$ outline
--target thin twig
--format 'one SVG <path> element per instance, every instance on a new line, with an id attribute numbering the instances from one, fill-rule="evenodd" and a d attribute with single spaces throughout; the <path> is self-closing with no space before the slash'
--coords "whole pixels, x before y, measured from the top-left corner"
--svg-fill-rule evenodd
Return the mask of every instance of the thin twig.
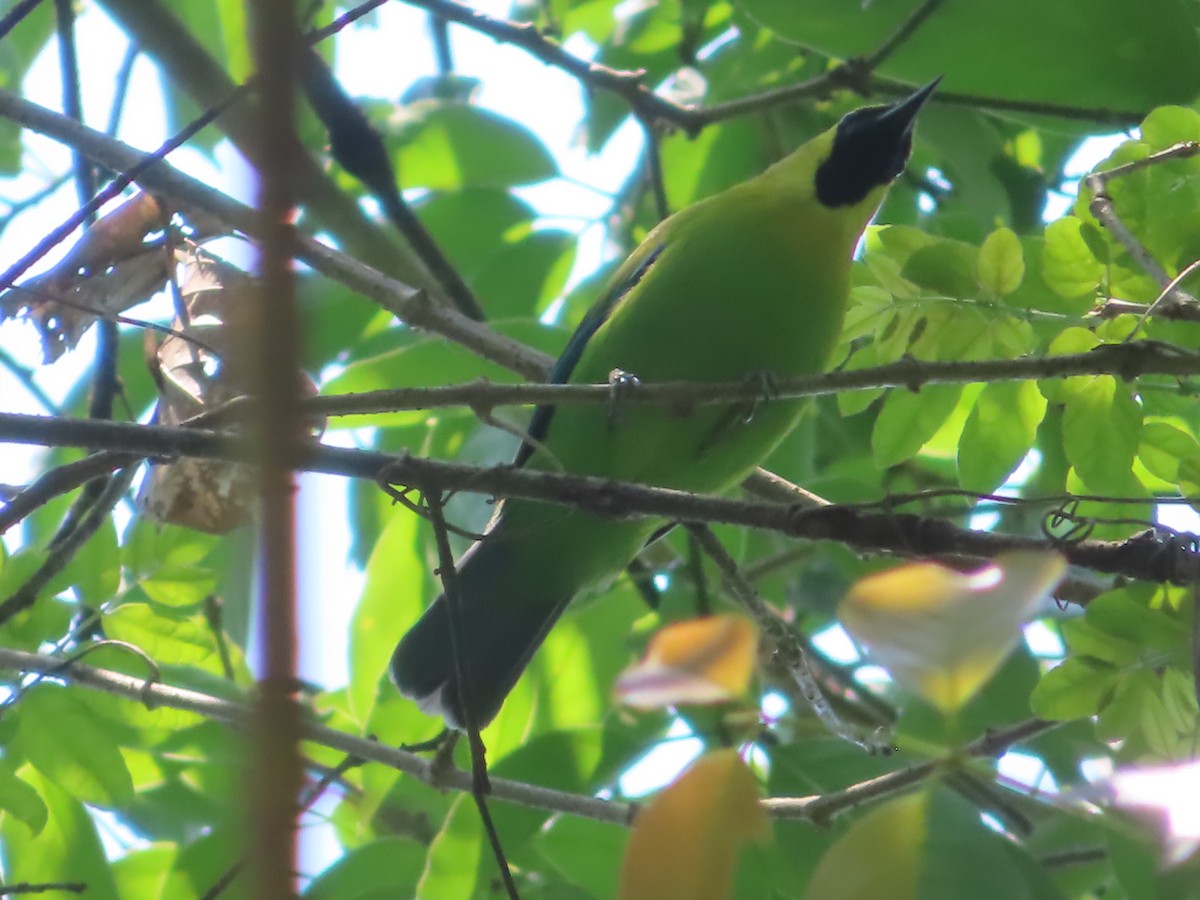
<path id="1" fill-rule="evenodd" d="M 103 452 L 53 468 L 44 473 L 0 508 L 0 534 L 56 497 L 74 490 L 91 481 L 107 475 L 117 468 L 138 462 L 138 458 L 127 454 Z"/>
<path id="2" fill-rule="evenodd" d="M 60 415 L 61 411 L 45 391 L 37 384 L 32 370 L 20 364 L 4 349 L 0 347 L 0 365 L 8 371 L 22 386 L 48 413 Z"/>
<path id="3" fill-rule="evenodd" d="M 486 749 L 480 735 L 480 727 L 475 717 L 470 666 L 471 660 L 463 651 L 465 630 L 469 625 L 463 613 L 457 570 L 450 544 L 444 514 L 445 495 L 437 487 L 423 491 L 430 520 L 433 526 L 438 557 L 438 572 L 442 583 L 448 618 L 452 667 L 456 681 L 457 697 L 470 747 L 472 778 L 471 793 L 505 890 L 510 900 L 519 900 L 519 896 L 506 855 L 488 805 L 487 796 L 491 791 L 486 760 Z"/>
<path id="4" fill-rule="evenodd" d="M 103 490 L 72 529 L 57 543 L 52 547 L 43 563 L 23 584 L 0 604 L 0 625 L 8 621 L 15 615 L 32 605 L 41 591 L 69 562 L 108 517 L 132 482 L 137 466 L 129 466 L 120 474 L 110 479 Z"/>
<path id="5" fill-rule="evenodd" d="M 0 20 L 0 40 L 4 39 L 11 31 L 18 24 L 40 4 L 43 0 L 19 0 Z"/>
<path id="6" fill-rule="evenodd" d="M 1093 197 L 1089 207 L 1091 212 L 1138 264 L 1167 293 L 1167 288 L 1171 288 L 1169 294 L 1172 301 L 1196 305 L 1198 301 L 1189 294 L 1179 291 L 1159 262 L 1141 243 L 1120 218 L 1108 190 L 1108 185 L 1112 180 L 1129 175 L 1142 169 L 1174 159 L 1188 159 L 1200 153 L 1200 142 L 1189 141 L 1180 143 L 1146 157 L 1106 170 L 1090 174 L 1082 181 Z"/>
<path id="7" fill-rule="evenodd" d="M 636 117 L 644 122 L 661 122 L 680 129 L 692 137 L 709 124 L 816 97 L 828 97 L 834 89 L 845 88 L 864 92 L 864 61 L 852 60 L 804 82 L 776 88 L 706 107 L 695 107 L 681 104 L 656 94 L 644 84 L 645 72 L 613 69 L 570 54 L 531 24 L 491 17 L 455 0 L 406 0 L 410 3 L 504 43 L 519 47 L 538 60 L 567 72 L 591 89 L 612 93 L 624 101 Z M 1142 113 L 1107 109 L 939 92 L 937 100 L 981 109 L 1035 113 L 1076 120 L 1121 124 L 1140 121 Z M 882 53 L 884 58 L 912 34 L 934 9 L 920 10 L 866 59 Z M 911 86 L 871 78 L 869 87 L 887 96 L 901 95 L 911 91 Z"/>
<path id="8" fill-rule="evenodd" d="M 741 575 L 736 563 L 709 527 L 700 524 L 688 523 L 687 528 L 702 549 L 716 565 L 726 586 L 737 601 L 753 618 L 762 634 L 772 647 L 775 658 L 784 667 L 799 690 L 803 700 L 830 732 L 870 752 L 886 752 L 891 745 L 880 744 L 878 740 L 858 733 L 839 718 L 821 690 L 804 647 L 786 624 L 765 604 L 753 586 Z"/>
<path id="9" fill-rule="evenodd" d="M 928 779 L 942 766 L 953 764 L 953 760 L 935 760 L 920 763 L 867 780 L 841 790 L 806 798 L 771 798 L 762 802 L 771 814 L 779 818 L 802 818 L 821 824 L 827 823 L 839 814 L 904 791 Z M 1061 724 L 1035 718 L 1030 718 L 1011 726 L 989 732 L 965 747 L 959 757 L 992 759 L 1001 755 L 1014 745 L 1031 739 Z"/>
<path id="10" fill-rule="evenodd" d="M 36 883 L 23 882 L 9 885 L 0 885 L 0 896 L 47 893 L 53 891 L 58 891 L 82 894 L 87 891 L 88 885 L 83 882 L 58 882 Z"/>
<path id="11" fill-rule="evenodd" d="M 908 358 L 880 366 L 780 379 L 772 384 L 772 396 L 781 399 L 833 395 L 852 391 L 896 387 L 918 390 L 929 385 L 1004 382 L 1108 374 L 1127 381 L 1147 374 L 1183 378 L 1200 376 L 1200 354 L 1176 346 L 1149 341 L 1105 345 L 1084 353 L 1010 359 L 931 361 Z M 393 389 L 307 398 L 303 408 L 311 414 L 331 417 L 462 406 L 483 409 L 507 405 L 611 404 L 612 390 L 608 384 L 497 384 L 479 380 L 455 385 Z M 693 382 L 653 382 L 640 380 L 623 391 L 622 403 L 680 408 L 733 404 L 761 398 L 761 386 L 741 381 L 719 383 Z M 211 422 L 236 419 L 236 406 L 208 414 Z M 821 498 L 810 497 L 815 505 Z"/>
<path id="12" fill-rule="evenodd" d="M 942 4 L 943 0 L 927 0 L 918 6 L 876 50 L 862 60 L 862 65 L 870 71 L 874 71 L 898 49 L 911 38 Z"/>

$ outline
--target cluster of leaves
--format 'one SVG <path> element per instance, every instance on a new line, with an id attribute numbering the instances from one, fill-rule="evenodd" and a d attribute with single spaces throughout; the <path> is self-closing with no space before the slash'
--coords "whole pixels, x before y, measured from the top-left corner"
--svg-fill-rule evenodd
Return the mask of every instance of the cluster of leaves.
<path id="1" fill-rule="evenodd" d="M 1088 315 L 1106 297 L 1149 304 L 1161 288 L 1093 216 L 1085 193 L 1066 216 L 1043 226 L 1040 212 L 1099 113 L 1142 127 L 1103 164 L 1109 168 L 1200 137 L 1200 116 L 1188 106 L 1200 92 L 1198 14 L 1182 2 L 1062 4 L 1017 0 L 1000 5 L 941 4 L 874 72 L 914 83 L 944 72 L 955 100 L 924 112 L 910 173 L 891 194 L 857 264 L 839 365 L 849 371 L 901 359 L 954 362 L 1078 352 L 1136 337 L 1191 349 L 1197 324 L 1154 317 Z M 1200 482 L 1200 416 L 1186 381 L 1094 377 L 866 390 L 820 400 L 766 466 L 835 502 L 871 501 L 932 487 L 994 492 L 1024 459 L 1035 462 L 1012 498 L 1088 494 L 1071 512 L 1096 535 L 1121 540 L 1155 519 L 1150 497 L 1190 497 Z M 87 882 L 88 896 L 185 898 L 204 894 L 243 857 L 242 744 L 228 729 L 189 713 L 151 709 L 56 680 L 13 678 L 0 726 L 0 844 L 6 882 Z M 1067 658 L 1052 670 L 1022 646 L 953 722 L 891 685 L 882 698 L 904 712 L 889 726 L 898 754 L 870 757 L 793 708 L 767 728 L 734 726 L 728 709 L 682 716 L 708 746 L 745 736 L 763 793 L 774 798 L 828 793 L 950 752 L 965 740 L 1035 714 L 1069 723 L 1024 745 L 1058 785 L 1079 785 L 1085 759 L 1127 764 L 1179 761 L 1194 754 L 1198 718 L 1188 655 L 1193 611 L 1182 588 L 1118 584 L 1049 626 L 1061 632 Z M 819 829 L 798 821 L 776 821 L 771 843 L 749 845 L 735 879 L 737 896 L 838 897 L 865 871 L 862 896 L 1188 897 L 1186 878 L 1158 872 L 1154 853 L 1115 816 L 1083 817 L 1029 791 L 996 787 L 991 765 L 966 763 L 956 777 Z M 421 221 L 478 297 L 494 329 L 553 355 L 590 304 L 611 266 L 566 289 L 578 250 L 575 234 L 545 226 L 515 188 L 562 177 L 557 161 L 525 127 L 470 102 L 471 84 L 446 71 L 401 103 L 378 96 L 365 102 Z M 139 522 L 103 525 L 31 607 L 0 627 L 0 648 L 70 654 L 102 636 L 138 647 L 168 682 L 227 697 L 248 692 L 249 574 L 245 536 L 216 538 Z M 715 585 L 682 532 L 657 545 L 649 562 L 671 578 L 655 613 L 625 577 L 575 605 L 555 628 L 485 736 L 493 776 L 620 800 L 619 776 L 649 748 L 667 740 L 668 715 L 615 713 L 610 686 L 659 624 L 708 610 Z M 668 95 L 700 92 L 705 108 L 828 73 L 834 61 L 872 53 L 921 3 L 786 2 L 624 4 L 554 0 L 527 11 L 537 24 L 591 45 L 598 64 L 641 71 Z M 307 885 L 307 897 L 476 897 L 489 892 L 496 872 L 474 805 L 376 764 L 346 773 L 329 818 L 345 856 Z M 396 745 L 434 736 L 441 726 L 395 694 L 384 675 L 395 642 L 437 590 L 431 529 L 366 482 L 350 485 L 351 558 L 367 575 L 347 635 L 350 683 L 309 699 L 325 724 Z M 301 285 L 305 368 L 327 377 L 322 394 L 517 378 L 460 345 L 407 328 L 344 288 L 308 274 Z M 825 100 L 770 106 L 708 124 L 693 137 L 654 123 L 662 192 L 674 210 L 746 178 L 863 101 L 841 91 Z M 525 896 L 615 897 L 628 831 L 581 817 L 494 804 L 496 826 Z M 762 594 L 811 636 L 833 622 L 835 604 L 855 580 L 884 566 L 833 544 L 797 548 L 775 535 L 718 530 Z M 1112 181 L 1111 196 L 1122 220 L 1170 276 L 1197 258 L 1198 160 L 1172 160 Z M 507 458 L 515 440 L 462 409 L 337 418 L 333 423 L 377 449 L 492 463 Z M 238 3 L 179 5 L 182 26 L 234 78 L 250 70 Z M 0 599 L 13 593 L 43 561 L 72 497 L 56 498 L 23 521 L 18 548 L 0 559 Z M 1046 505 L 966 506 L 960 500 L 924 499 L 921 512 L 967 526 L 983 511 L 1006 533 L 1040 536 Z M 640 171 L 615 198 L 607 234 L 619 259 L 660 216 Z M 53 29 L 45 3 L 5 38 L 0 64 L 14 87 Z M 139 414 L 156 399 L 137 331 L 122 331 L 119 366 L 128 407 Z M 630 116 L 626 98 L 589 92 L 583 134 L 598 150 Z M 181 122 L 207 102 L 185 73 L 168 81 L 170 115 Z M 478 531 L 491 511 L 486 498 L 458 496 L 447 510 L 455 524 Z M 144 840 L 110 862 L 98 809 Z M 145 661 L 107 646 L 84 661 L 145 676 Z M 0 120 L 0 164 L 19 168 L 20 130 Z M 99 2 L 152 48 L 123 1 Z M 1055 868 L 1036 861 L 1083 848 L 1083 864 Z M 315 767 L 343 762 L 329 747 L 304 747 Z M 839 708 L 848 718 L 877 721 L 849 694 Z M 318 154 L 326 137 L 309 117 L 301 133 Z M 84 415 L 83 385 L 62 404 L 63 415 Z M 45 470 L 80 457 L 76 451 L 46 451 Z M 1009 841 L 982 824 L 980 808 L 1008 829 Z M 235 879 L 222 896 L 250 896 L 246 879 Z M 306 225 L 351 240 L 314 213 Z M 339 189 L 356 195 L 358 182 L 334 170 Z"/>

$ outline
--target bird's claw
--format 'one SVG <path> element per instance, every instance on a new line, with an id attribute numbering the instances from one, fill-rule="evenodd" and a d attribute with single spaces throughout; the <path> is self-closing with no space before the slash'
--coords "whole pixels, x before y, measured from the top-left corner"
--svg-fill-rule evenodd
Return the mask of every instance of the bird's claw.
<path id="1" fill-rule="evenodd" d="M 611 396 L 608 419 L 610 427 L 614 427 L 621 422 L 625 414 L 627 397 L 640 383 L 640 379 L 634 374 L 615 367 L 609 374 L 608 381 Z"/>
<path id="2" fill-rule="evenodd" d="M 746 375 L 744 380 L 748 387 L 753 387 L 757 389 L 757 396 L 744 402 L 741 422 L 748 425 L 753 419 L 756 413 L 779 395 L 779 381 L 777 376 L 773 371 L 760 370 Z"/>

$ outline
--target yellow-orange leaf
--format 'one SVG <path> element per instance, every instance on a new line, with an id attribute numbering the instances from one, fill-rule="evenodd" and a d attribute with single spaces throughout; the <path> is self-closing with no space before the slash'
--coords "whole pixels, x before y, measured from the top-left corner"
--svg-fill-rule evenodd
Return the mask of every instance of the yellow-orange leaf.
<path id="1" fill-rule="evenodd" d="M 753 623 L 739 616 L 721 615 L 674 623 L 660 630 L 653 638 L 643 659 L 625 670 L 618 678 L 615 689 L 619 700 L 627 705 L 643 709 L 685 704 L 708 704 L 728 701 L 742 695 L 746 690 L 754 670 L 757 642 L 757 631 Z"/>
<path id="2" fill-rule="evenodd" d="M 728 897 L 739 851 L 747 839 L 767 837 L 770 829 L 760 804 L 757 780 L 734 750 L 720 750 L 701 757 L 639 813 L 634 824 L 621 875 L 620 900 L 719 900 Z"/>
<path id="3" fill-rule="evenodd" d="M 1022 625 L 1059 582 L 1066 569 L 1066 562 L 1055 553 L 1017 552 L 1000 555 L 989 566 L 965 574 L 928 562 L 909 564 L 859 580 L 839 606 L 839 617 L 847 630 L 901 683 L 947 713 L 956 710 L 969 701 L 996 671 L 1019 638 Z"/>

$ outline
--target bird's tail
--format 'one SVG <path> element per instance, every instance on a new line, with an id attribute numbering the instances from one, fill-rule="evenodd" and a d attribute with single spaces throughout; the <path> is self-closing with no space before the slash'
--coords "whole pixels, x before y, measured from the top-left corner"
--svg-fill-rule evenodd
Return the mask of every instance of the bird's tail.
<path id="1" fill-rule="evenodd" d="M 494 717 L 531 658 L 576 591 L 576 585 L 551 577 L 536 553 L 530 553 L 531 541 L 513 539 L 503 521 L 483 540 L 472 546 L 457 565 L 457 590 L 461 620 L 455 630 L 458 664 L 452 651 L 449 609 L 444 593 L 434 601 L 398 644 L 391 662 L 391 676 L 402 693 L 416 701 L 425 713 L 443 716 L 451 727 L 464 729 L 469 721 L 481 728 Z M 459 683 L 459 672 L 466 681 Z"/>

